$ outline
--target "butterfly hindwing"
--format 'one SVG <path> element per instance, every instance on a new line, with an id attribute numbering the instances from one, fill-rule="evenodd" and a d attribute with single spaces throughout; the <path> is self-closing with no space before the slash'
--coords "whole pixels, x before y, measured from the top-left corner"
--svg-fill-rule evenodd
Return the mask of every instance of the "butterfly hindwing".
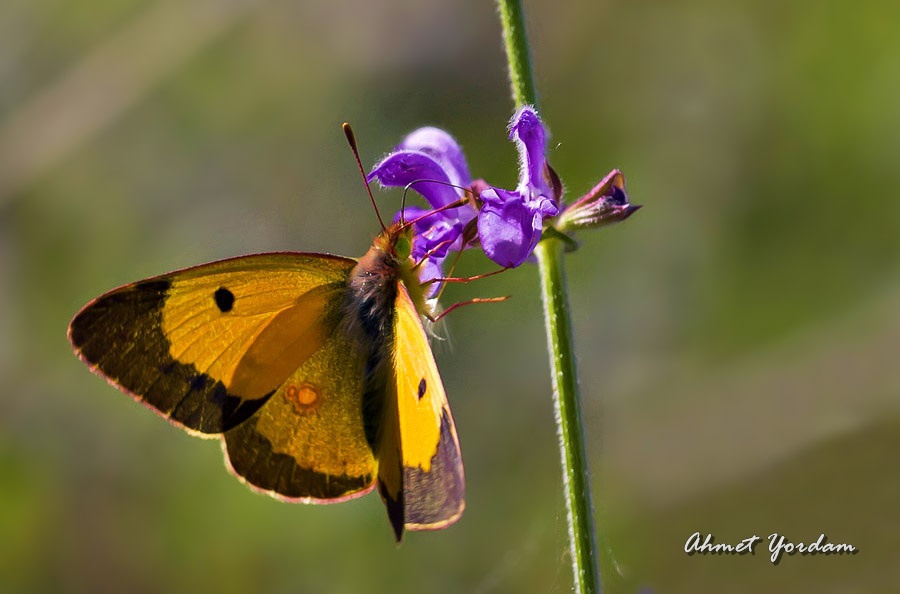
<path id="1" fill-rule="evenodd" d="M 455 522 L 464 510 L 464 475 L 458 438 L 441 379 L 418 312 L 405 288 L 399 285 L 394 312 L 394 342 L 393 375 L 387 389 L 389 404 L 384 416 L 396 415 L 395 419 L 387 418 L 379 449 L 379 478 L 391 521 L 399 540 L 403 529 L 418 530 L 441 529 Z"/>
<path id="2" fill-rule="evenodd" d="M 333 502 L 364 494 L 374 485 L 376 466 L 374 455 L 365 435 L 361 398 L 365 359 L 358 341 L 340 328 L 285 381 L 259 411 L 247 421 L 225 433 L 224 440 L 232 471 L 257 489 L 288 499 Z"/>
<path id="3" fill-rule="evenodd" d="M 190 268 L 115 289 L 86 305 L 70 323 L 69 337 L 78 354 L 98 373 L 179 426 L 201 433 L 218 434 L 247 420 L 302 363 L 324 343 L 340 316 L 338 299 L 355 260 L 314 254 L 279 253 L 239 257 Z"/>

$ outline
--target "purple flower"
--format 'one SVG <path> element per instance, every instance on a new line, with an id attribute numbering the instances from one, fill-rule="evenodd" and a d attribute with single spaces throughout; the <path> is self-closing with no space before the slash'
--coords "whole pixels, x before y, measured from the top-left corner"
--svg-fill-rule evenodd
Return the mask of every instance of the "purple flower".
<path id="1" fill-rule="evenodd" d="M 441 276 L 441 266 L 450 251 L 460 251 L 471 245 L 463 245 L 465 228 L 477 215 L 477 236 L 486 255 L 500 266 L 513 267 L 520 265 L 528 258 L 540 238 L 544 219 L 558 214 L 559 186 L 546 161 L 546 131 L 534 108 L 527 106 L 516 111 L 509 125 L 509 138 L 514 141 L 519 154 L 519 182 L 515 190 L 507 190 L 489 185 L 481 180 L 472 181 L 465 158 L 457 142 L 446 132 L 433 127 L 421 128 L 408 135 L 398 147 L 373 168 L 367 179 L 376 179 L 384 186 L 410 186 L 427 200 L 432 209 L 440 209 L 462 198 L 468 192 L 480 199 L 480 211 L 473 208 L 476 201 L 466 205 L 433 212 L 417 207 L 408 207 L 394 218 L 414 221 L 413 259 L 424 260 L 420 279 L 424 282 Z"/>
<path id="2" fill-rule="evenodd" d="M 642 206 L 629 203 L 625 188 L 625 177 L 619 170 L 613 170 L 585 195 L 564 209 L 556 224 L 556 228 L 563 232 L 571 232 L 579 229 L 594 228 L 622 221 L 634 214 Z"/>
<path id="3" fill-rule="evenodd" d="M 519 155 L 519 184 L 514 192 L 493 187 L 480 192 L 483 205 L 478 215 L 478 233 L 484 253 L 492 260 L 503 267 L 515 267 L 523 263 L 531 253 L 541 236 L 544 218 L 558 215 L 558 199 L 549 182 L 550 176 L 546 160 L 546 133 L 543 125 L 534 109 L 528 105 L 517 111 L 509 125 L 509 138 L 515 142 Z"/>
<path id="4" fill-rule="evenodd" d="M 367 179 L 376 179 L 384 186 L 409 186 L 427 200 L 432 209 L 437 209 L 459 200 L 466 192 L 459 188 L 468 188 L 472 184 L 464 155 L 454 138 L 444 131 L 433 127 L 425 127 L 412 132 L 392 152 L 373 168 Z M 408 205 L 403 212 L 396 215 L 395 220 L 415 221 L 412 257 L 417 261 L 424 259 L 419 277 L 424 282 L 441 276 L 441 266 L 450 250 L 461 251 L 463 231 L 467 223 L 475 217 L 475 211 L 469 206 L 451 208 L 422 217 L 432 211 Z M 438 289 L 435 282 L 430 293 Z"/>

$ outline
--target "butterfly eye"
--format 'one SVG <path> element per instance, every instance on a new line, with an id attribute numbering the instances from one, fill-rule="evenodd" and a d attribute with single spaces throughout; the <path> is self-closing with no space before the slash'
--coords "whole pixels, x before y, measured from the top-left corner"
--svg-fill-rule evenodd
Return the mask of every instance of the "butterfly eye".
<path id="1" fill-rule="evenodd" d="M 407 260 L 411 254 L 411 242 L 408 235 L 403 234 L 397 239 L 394 246 L 398 256 L 401 261 Z"/>

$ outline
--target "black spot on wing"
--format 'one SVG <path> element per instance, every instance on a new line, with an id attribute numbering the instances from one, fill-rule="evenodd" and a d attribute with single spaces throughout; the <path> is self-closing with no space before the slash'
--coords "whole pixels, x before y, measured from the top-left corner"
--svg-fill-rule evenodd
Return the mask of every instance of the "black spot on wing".
<path id="1" fill-rule="evenodd" d="M 232 310 L 235 300 L 234 293 L 223 287 L 221 287 L 214 292 L 214 299 L 217 306 L 223 314 Z"/>
<path id="2" fill-rule="evenodd" d="M 80 312 L 70 324 L 71 341 L 83 358 L 123 389 L 138 396 L 162 414 L 192 429 L 205 433 L 221 433 L 245 421 L 268 400 L 271 394 L 255 400 L 245 400 L 229 393 L 221 382 L 203 373 L 194 366 L 181 363 L 170 356 L 170 344 L 162 331 L 162 311 L 171 284 L 166 280 L 150 280 L 103 295 Z"/>
<path id="3" fill-rule="evenodd" d="M 423 398 L 426 393 L 427 386 L 425 378 L 421 378 L 418 388 L 417 394 L 419 401 Z"/>

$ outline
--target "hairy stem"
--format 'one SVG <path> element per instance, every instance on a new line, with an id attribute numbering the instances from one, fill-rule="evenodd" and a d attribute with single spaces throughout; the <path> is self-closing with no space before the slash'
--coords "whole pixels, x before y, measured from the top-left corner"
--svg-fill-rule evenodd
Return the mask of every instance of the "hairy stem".
<path id="1" fill-rule="evenodd" d="M 576 593 L 595 594 L 601 591 L 597 563 L 597 553 L 589 472 L 584 442 L 582 413 L 572 335 L 572 328 L 563 258 L 564 245 L 561 240 L 549 237 L 540 242 L 536 248 L 544 308 L 546 329 L 551 365 L 554 405 L 560 449 L 570 546 Z"/>
<path id="2" fill-rule="evenodd" d="M 530 59 L 530 53 L 524 21 L 524 15 L 520 0 L 498 0 L 505 49 L 509 67 L 510 82 L 514 101 L 517 108 L 526 105 L 536 105 L 536 94 Z"/>
<path id="3" fill-rule="evenodd" d="M 590 484 L 590 476 L 585 451 L 580 398 L 579 394 L 563 256 L 564 242 L 546 233 L 535 249 L 541 282 L 552 377 L 554 405 L 559 441 L 575 591 L 580 594 L 599 594 L 601 590 Z M 521 0 L 498 0 L 513 97 L 517 108 L 527 104 L 536 105 L 536 94 Z"/>

